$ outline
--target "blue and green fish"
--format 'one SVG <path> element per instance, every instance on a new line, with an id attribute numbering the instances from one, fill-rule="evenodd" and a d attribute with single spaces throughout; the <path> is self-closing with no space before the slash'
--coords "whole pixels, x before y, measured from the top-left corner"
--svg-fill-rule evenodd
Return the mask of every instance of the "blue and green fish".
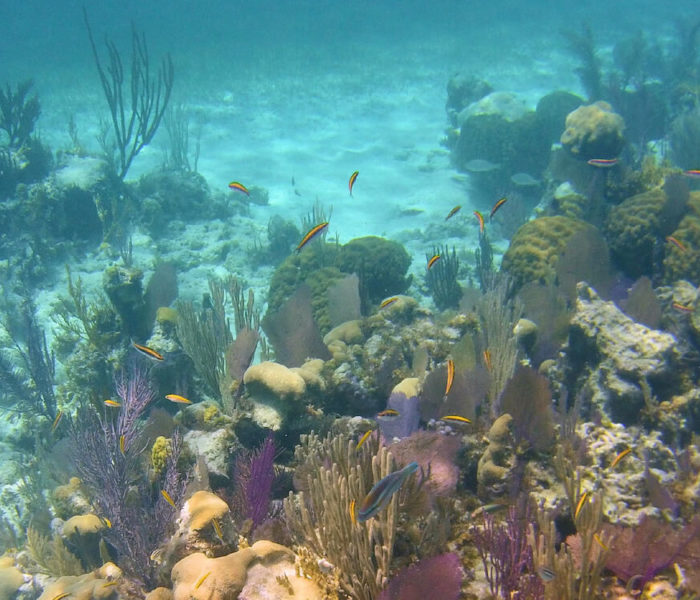
<path id="1" fill-rule="evenodd" d="M 402 469 L 391 473 L 376 483 L 364 499 L 357 514 L 357 521 L 362 522 L 366 521 L 374 516 L 386 506 L 390 501 L 392 497 L 401 487 L 405 482 L 418 468 L 417 462 L 411 462 Z"/>

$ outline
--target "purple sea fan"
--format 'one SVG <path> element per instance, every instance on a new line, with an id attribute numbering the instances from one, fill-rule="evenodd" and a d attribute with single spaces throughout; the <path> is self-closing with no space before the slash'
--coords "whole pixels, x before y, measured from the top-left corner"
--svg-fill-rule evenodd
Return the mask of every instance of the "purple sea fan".
<path id="1" fill-rule="evenodd" d="M 472 527 L 471 532 L 475 545 L 484 565 L 484 571 L 493 597 L 517 600 L 536 600 L 544 597 L 542 582 L 535 573 L 532 550 L 528 544 L 526 532 L 528 525 L 532 520 L 530 506 L 525 502 L 523 512 L 519 512 L 514 505 L 510 507 L 504 524 L 497 524 L 493 516 L 489 514 L 483 513 L 483 527 Z"/>
<path id="2" fill-rule="evenodd" d="M 447 553 L 440 555 L 423 559 L 416 563 L 399 571 L 389 582 L 387 586 L 379 596 L 379 600 L 425 600 L 431 598 L 443 600 L 459 600 L 463 575 L 459 558 L 456 553 Z"/>
<path id="3" fill-rule="evenodd" d="M 250 519 L 254 528 L 260 525 L 268 517 L 270 510 L 272 487 L 275 478 L 274 461 L 277 451 L 273 436 L 269 435 L 257 450 L 241 452 L 235 461 L 235 490 L 233 511 L 241 520 Z"/>

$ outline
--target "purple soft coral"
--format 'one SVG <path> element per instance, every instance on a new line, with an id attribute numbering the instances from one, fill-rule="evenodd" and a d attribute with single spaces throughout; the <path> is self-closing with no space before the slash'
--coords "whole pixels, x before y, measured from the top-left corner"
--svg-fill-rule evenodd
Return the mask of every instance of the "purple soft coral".
<path id="1" fill-rule="evenodd" d="M 258 526 L 268 517 L 270 510 L 272 486 L 275 478 L 274 467 L 274 461 L 277 451 L 273 436 L 269 435 L 258 449 L 252 452 L 243 452 L 237 457 L 235 465 L 235 480 L 236 488 L 233 511 L 242 519 L 251 519 L 254 528 Z"/>

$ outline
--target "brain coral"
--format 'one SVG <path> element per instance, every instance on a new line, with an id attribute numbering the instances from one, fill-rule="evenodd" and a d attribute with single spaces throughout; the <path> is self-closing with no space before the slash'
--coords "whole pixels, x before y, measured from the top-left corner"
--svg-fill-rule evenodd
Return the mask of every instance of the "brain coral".
<path id="1" fill-rule="evenodd" d="M 509 248 L 503 256 L 502 269 L 512 275 L 518 287 L 530 281 L 547 282 L 554 280 L 556 265 L 559 257 L 564 250 L 570 237 L 576 233 L 586 228 L 593 227 L 584 222 L 561 216 L 541 217 L 528 222 L 521 226 L 512 238 Z"/>
<path id="2" fill-rule="evenodd" d="M 566 128 L 561 137 L 561 143 L 572 155 L 583 160 L 598 158 L 615 158 L 621 151 L 625 142 L 623 134 L 625 126 L 623 118 L 612 111 L 612 107 L 605 102 L 599 101 L 593 104 L 579 107 L 568 115 L 566 119 Z"/>
<path id="3" fill-rule="evenodd" d="M 617 264 L 631 277 L 636 277 L 653 274 L 654 248 L 656 241 L 661 237 L 660 224 L 663 209 L 667 200 L 665 192 L 661 189 L 654 189 L 629 198 L 611 210 L 606 221 L 606 238 L 609 244 L 612 255 Z"/>
<path id="4" fill-rule="evenodd" d="M 689 211 L 680 222 L 677 228 L 671 235 L 683 244 L 685 251 L 668 242 L 665 247 L 665 256 L 663 262 L 664 273 L 663 278 L 668 284 L 680 279 L 686 279 L 696 286 L 700 285 L 700 191 L 691 192 L 687 206 Z"/>

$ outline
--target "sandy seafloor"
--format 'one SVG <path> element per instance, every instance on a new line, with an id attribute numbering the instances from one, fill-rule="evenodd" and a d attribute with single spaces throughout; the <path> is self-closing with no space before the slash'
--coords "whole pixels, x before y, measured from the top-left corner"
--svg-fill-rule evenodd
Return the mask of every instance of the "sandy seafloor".
<path id="1" fill-rule="evenodd" d="M 476 248 L 477 231 L 471 206 L 467 176 L 456 173 L 441 142 L 447 122 L 445 108 L 447 79 L 456 72 L 472 73 L 489 81 L 497 91 L 516 92 L 533 109 L 541 96 L 558 88 L 582 93 L 560 32 L 589 22 L 598 39 L 603 60 L 609 60 L 611 44 L 643 27 L 648 35 L 666 39 L 673 33 L 673 18 L 693 9 L 691 2 L 660 3 L 619 1 L 574 3 L 533 0 L 526 2 L 372 2 L 148 3 L 88 7 L 98 43 L 107 34 L 125 51 L 129 48 L 129 21 L 146 32 L 153 61 L 165 51 L 171 51 L 176 71 L 174 102 L 182 102 L 190 116 L 191 150 L 196 130 L 201 127 L 199 170 L 215 193 L 230 194 L 226 184 L 233 179 L 269 190 L 269 206 L 251 206 L 251 217 L 234 216 L 232 223 L 188 224 L 172 242 L 173 257 L 188 246 L 188 239 L 215 239 L 222 230 L 233 231 L 245 249 L 256 237 L 265 242 L 267 222 L 276 213 L 297 222 L 310 211 L 316 199 L 333 212 L 329 232 L 344 242 L 362 235 L 379 235 L 401 241 L 413 256 L 412 272 L 422 281 L 426 255 L 433 244 L 454 244 L 460 252 Z M 33 77 L 43 108 L 37 131 L 54 152 L 68 146 L 67 121 L 73 114 L 82 144 L 98 153 L 95 137 L 107 109 L 88 46 L 79 5 L 71 3 L 47 13 L 43 2 L 7 3 L 0 11 L 0 29 L 11 27 L 0 48 L 8 59 L 0 69 L 0 82 Z M 192 269 L 180 273 L 180 297 L 201 298 L 208 274 L 225 275 L 225 266 L 209 262 L 204 250 L 201 262 L 189 260 Z M 255 268 L 244 250 L 226 264 L 264 299 L 272 268 Z M 96 252 L 71 260 L 73 272 L 83 278 L 87 290 L 99 290 L 107 256 Z M 163 126 L 157 137 L 136 159 L 126 179 L 133 180 L 161 165 L 166 138 Z M 451 207 L 462 204 L 463 237 L 426 239 L 426 227 L 441 223 Z M 56 293 L 66 293 L 63 265 L 56 265 L 54 282 L 46 282 L 36 301 L 43 318 L 49 316 Z M 134 236 L 135 265 L 149 270 L 154 257 L 152 240 L 137 231 Z M 360 172 L 352 199 L 347 192 L 348 176 L 356 169 Z M 496 251 L 505 251 L 508 240 L 495 240 Z M 415 214 L 401 215 L 406 209 L 418 209 Z"/>

